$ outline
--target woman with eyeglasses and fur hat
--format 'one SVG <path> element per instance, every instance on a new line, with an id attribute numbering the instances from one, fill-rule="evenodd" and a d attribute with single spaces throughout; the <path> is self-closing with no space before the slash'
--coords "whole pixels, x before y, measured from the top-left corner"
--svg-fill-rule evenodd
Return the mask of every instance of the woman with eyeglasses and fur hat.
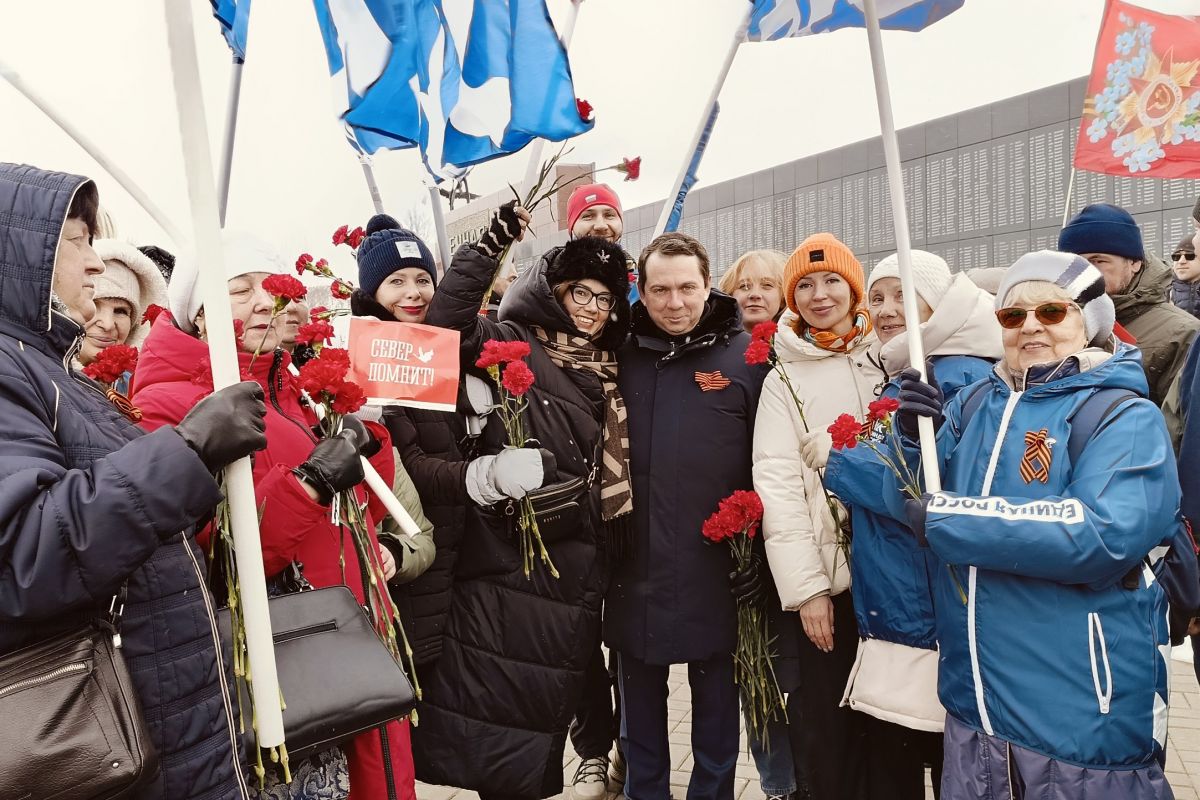
<path id="1" fill-rule="evenodd" d="M 549 797 L 562 791 L 562 760 L 568 729 L 583 689 L 585 671 L 599 632 L 601 604 L 608 577 L 606 542 L 611 530 L 628 523 L 632 504 L 623 400 L 617 387 L 615 348 L 625 340 L 630 318 L 624 253 L 610 242 L 590 236 L 550 250 L 506 291 L 496 323 L 479 314 L 484 294 L 494 278 L 501 249 L 522 236 L 530 214 L 511 203 L 498 210 L 480 243 L 460 249 L 434 295 L 427 322 L 462 331 L 461 355 L 464 366 L 473 365 L 487 340 L 524 341 L 532 348 L 527 361 L 536 379 L 524 398 L 524 430 L 544 451 L 539 462 L 501 473 L 487 457 L 473 461 L 468 473 L 469 492 L 480 506 L 495 504 L 494 511 L 474 518 L 464 538 L 439 666 L 428 683 L 414 752 L 422 779 L 479 790 L 485 800 Z M 504 501 L 538 488 L 583 478 L 591 484 L 581 499 L 578 526 L 544 542 L 561 577 L 554 579 L 540 562 L 526 578 L 514 528 L 503 514 Z M 500 454 L 504 448 L 501 426 L 491 425 L 484 435 L 483 452 Z"/>

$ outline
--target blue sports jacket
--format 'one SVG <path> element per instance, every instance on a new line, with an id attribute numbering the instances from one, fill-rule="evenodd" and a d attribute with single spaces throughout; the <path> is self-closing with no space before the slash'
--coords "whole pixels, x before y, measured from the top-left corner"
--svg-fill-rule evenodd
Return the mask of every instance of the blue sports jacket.
<path id="1" fill-rule="evenodd" d="M 874 510 L 882 493 L 885 467 L 875 453 L 865 445 L 853 448 L 831 452 L 826 469 L 825 484 L 851 511 L 854 536 L 851 566 L 853 600 L 860 635 L 923 649 L 935 649 L 937 645 L 932 596 L 933 579 L 942 563 L 930 549 L 919 547 L 903 516 L 898 519 Z M 993 362 L 987 359 L 962 355 L 934 357 L 934 376 L 947 400 L 952 399 L 963 387 L 976 383 L 992 372 Z M 883 397 L 897 397 L 900 383 L 895 378 L 887 384 L 882 393 Z"/>

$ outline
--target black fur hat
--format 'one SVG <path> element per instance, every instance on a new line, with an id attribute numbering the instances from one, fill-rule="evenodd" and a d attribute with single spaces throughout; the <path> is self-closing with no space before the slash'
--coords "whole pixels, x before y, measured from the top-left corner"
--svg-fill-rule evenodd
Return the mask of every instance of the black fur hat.
<path id="1" fill-rule="evenodd" d="M 564 282 L 591 279 L 599 280 L 617 297 L 626 297 L 629 290 L 628 272 L 625 252 L 619 245 L 597 237 L 584 237 L 568 241 L 553 260 L 547 265 L 546 278 L 551 288 Z"/>

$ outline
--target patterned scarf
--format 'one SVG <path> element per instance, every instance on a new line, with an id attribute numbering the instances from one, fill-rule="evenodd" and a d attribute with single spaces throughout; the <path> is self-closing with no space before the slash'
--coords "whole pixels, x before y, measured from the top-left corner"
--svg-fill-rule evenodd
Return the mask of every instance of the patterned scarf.
<path id="1" fill-rule="evenodd" d="M 853 350 L 872 329 L 870 318 L 866 311 L 860 308 L 855 313 L 853 326 L 846 334 L 838 335 L 830 331 L 811 328 L 798 314 L 794 323 L 795 330 L 801 337 L 820 348 L 827 351 L 844 353 Z"/>
<path id="2" fill-rule="evenodd" d="M 590 371 L 598 376 L 604 393 L 605 409 L 601 479 L 601 504 L 603 520 L 607 521 L 632 512 L 632 493 L 629 464 L 629 444 L 626 407 L 617 385 L 617 364 L 614 352 L 600 349 L 588 339 L 559 332 L 550 332 L 532 325 L 533 332 L 552 361 L 560 368 Z"/>

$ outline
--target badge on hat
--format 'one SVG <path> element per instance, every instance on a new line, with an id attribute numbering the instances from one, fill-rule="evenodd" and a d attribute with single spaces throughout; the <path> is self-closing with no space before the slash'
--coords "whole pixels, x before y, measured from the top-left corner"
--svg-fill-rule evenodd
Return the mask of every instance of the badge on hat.
<path id="1" fill-rule="evenodd" d="M 422 258 L 420 250 L 416 242 L 408 239 L 398 240 L 395 243 L 398 254 L 402 258 L 414 258 L 419 260 Z"/>
<path id="2" fill-rule="evenodd" d="M 809 252 L 809 263 L 821 263 L 825 261 L 824 249 L 815 249 Z"/>

